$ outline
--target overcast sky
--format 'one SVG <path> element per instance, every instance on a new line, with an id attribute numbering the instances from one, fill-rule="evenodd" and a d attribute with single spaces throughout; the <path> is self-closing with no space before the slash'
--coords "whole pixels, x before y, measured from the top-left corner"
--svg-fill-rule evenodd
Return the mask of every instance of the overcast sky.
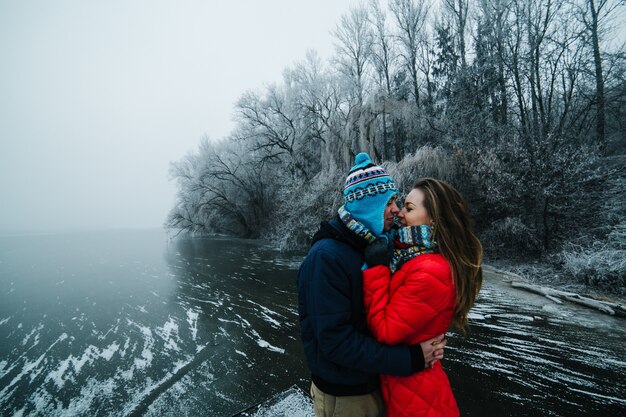
<path id="1" fill-rule="evenodd" d="M 175 184 L 168 181 L 169 164 L 197 146 L 202 135 L 221 139 L 233 129 L 233 104 L 246 89 L 258 89 L 271 82 L 280 82 L 283 69 L 304 58 L 307 50 L 314 47 L 324 59 L 329 57 L 333 50 L 330 32 L 354 1 L 344 0 L 298 1 L 294 0 L 112 1 L 44 1 L 0 0 L 0 231 L 132 227 L 160 227 L 174 202 Z"/>

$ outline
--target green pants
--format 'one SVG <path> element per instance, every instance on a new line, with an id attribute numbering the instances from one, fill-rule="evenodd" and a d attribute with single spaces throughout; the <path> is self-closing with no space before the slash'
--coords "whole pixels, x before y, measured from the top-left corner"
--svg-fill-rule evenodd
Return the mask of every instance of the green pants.
<path id="1" fill-rule="evenodd" d="M 385 417 L 384 403 L 379 392 L 365 395 L 349 396 L 336 396 L 324 393 L 320 390 L 312 383 L 311 388 L 311 394 L 314 404 L 314 410 L 316 417 Z"/>

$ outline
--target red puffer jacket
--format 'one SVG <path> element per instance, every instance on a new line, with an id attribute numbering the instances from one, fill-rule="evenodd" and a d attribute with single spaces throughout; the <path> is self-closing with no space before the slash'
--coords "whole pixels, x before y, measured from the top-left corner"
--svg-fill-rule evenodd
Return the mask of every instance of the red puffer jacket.
<path id="1" fill-rule="evenodd" d="M 455 290 L 451 270 L 446 260 L 439 254 L 422 254 L 408 261 L 391 278 L 389 268 L 385 266 L 378 266 L 365 270 L 363 278 L 365 307 L 369 326 L 373 334 L 380 342 L 391 345 L 402 344 L 414 345 L 446 332 L 452 321 L 455 303 Z M 460 416 L 448 379 L 439 361 L 433 367 L 406 377 L 381 376 L 382 394 L 386 404 L 388 417 L 407 416 Z"/>

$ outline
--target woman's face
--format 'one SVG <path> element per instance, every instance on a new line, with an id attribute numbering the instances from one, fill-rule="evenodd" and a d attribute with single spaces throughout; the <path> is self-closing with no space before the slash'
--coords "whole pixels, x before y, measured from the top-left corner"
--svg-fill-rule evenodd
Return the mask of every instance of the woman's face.
<path id="1" fill-rule="evenodd" d="M 429 225 L 432 223 L 432 219 L 428 214 L 423 204 L 424 198 L 424 192 L 420 189 L 414 188 L 407 196 L 404 203 L 404 206 L 398 214 L 399 221 L 404 226 L 410 226 Z"/>

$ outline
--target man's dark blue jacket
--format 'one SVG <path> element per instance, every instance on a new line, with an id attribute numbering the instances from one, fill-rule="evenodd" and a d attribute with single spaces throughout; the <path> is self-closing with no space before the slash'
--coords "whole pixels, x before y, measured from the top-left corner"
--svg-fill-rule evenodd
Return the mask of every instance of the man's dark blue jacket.
<path id="1" fill-rule="evenodd" d="M 345 227 L 341 221 L 337 219 L 322 224 L 313 241 L 313 245 L 300 268 L 297 281 L 298 291 L 298 302 L 301 336 L 308 366 L 312 374 L 312 379 L 316 386 L 325 393 L 338 396 L 368 394 L 379 388 L 378 374 L 405 376 L 424 369 L 424 359 L 420 346 L 389 346 L 378 343 L 369 333 L 363 304 L 362 277 L 363 253 L 365 242 Z"/>

